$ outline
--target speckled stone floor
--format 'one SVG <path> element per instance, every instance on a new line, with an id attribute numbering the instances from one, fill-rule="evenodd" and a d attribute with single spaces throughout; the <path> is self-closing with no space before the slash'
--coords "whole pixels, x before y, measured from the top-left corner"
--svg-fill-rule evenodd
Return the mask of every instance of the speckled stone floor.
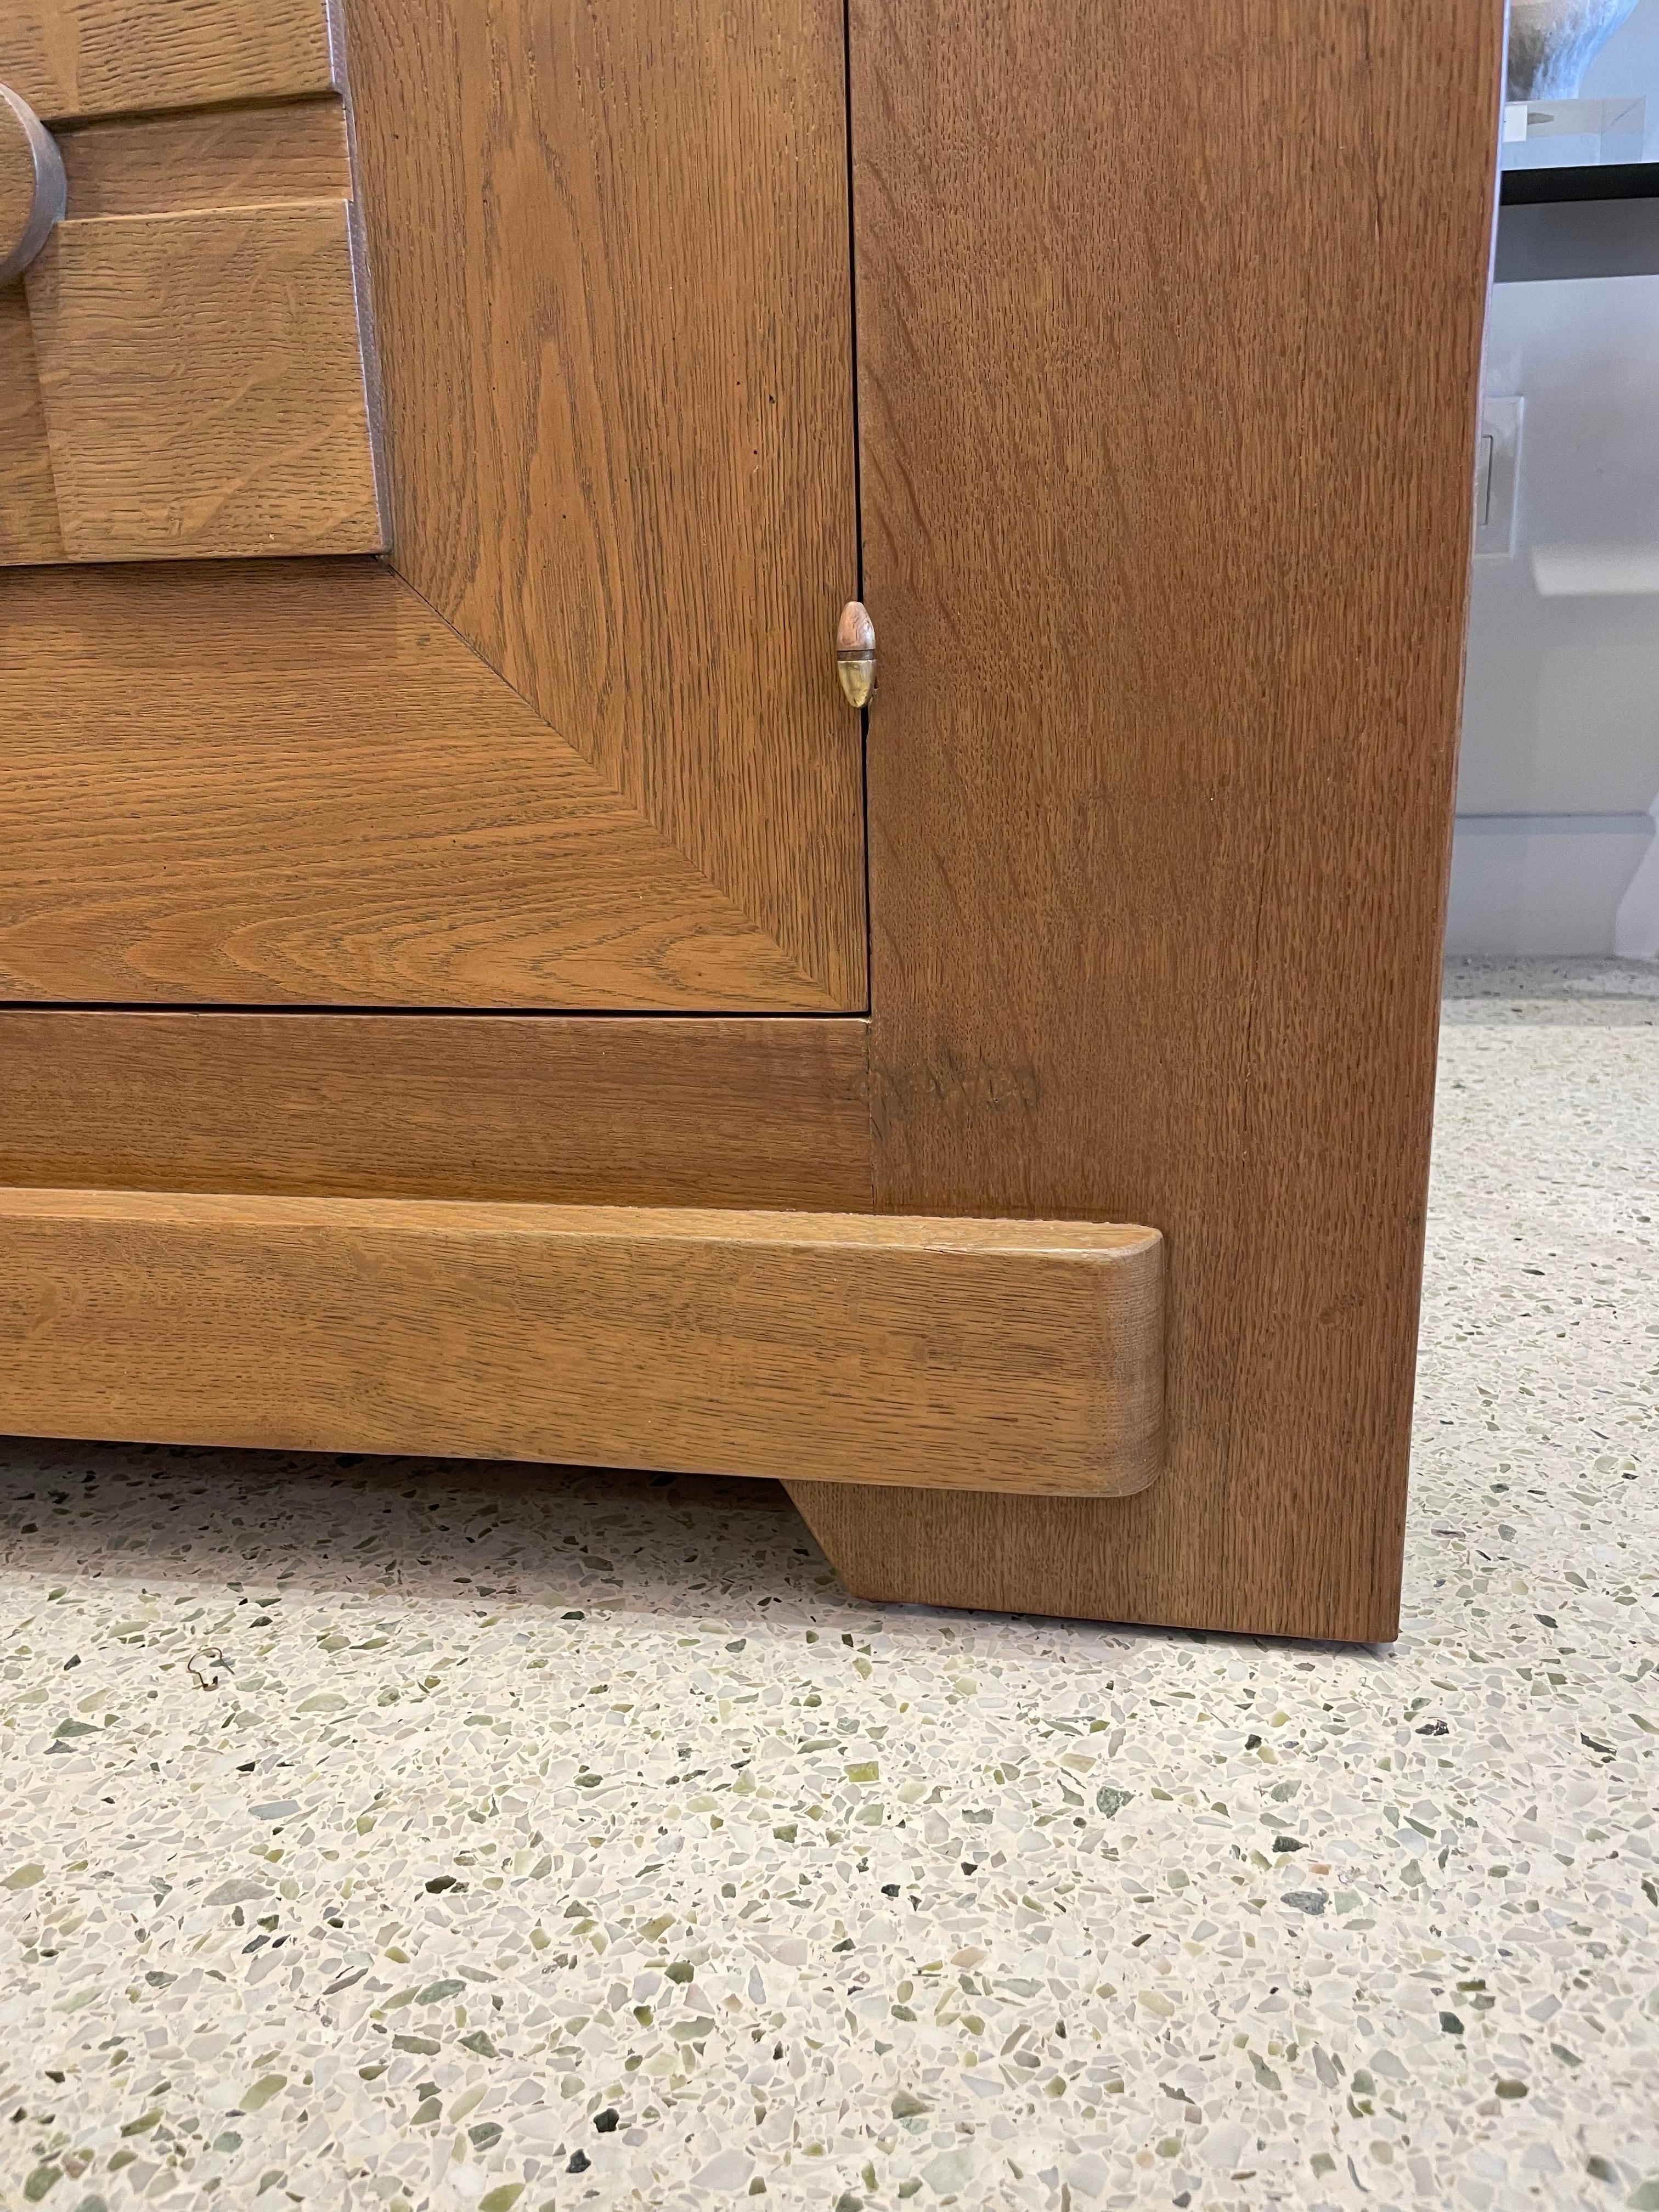
<path id="1" fill-rule="evenodd" d="M 0 2205 L 84 2212 L 134 2205 L 336 2208 L 826 2207 L 1420 2206 L 1659 2208 L 1659 1513 L 1654 1486 L 1659 1364 L 1659 970 L 1582 963 L 1456 970 L 1447 1006 L 1404 1635 L 1389 1650 L 1323 1649 L 900 1611 L 849 1603 L 779 1493 L 763 1487 L 424 1465 L 14 1443 L 0 1462 Z"/>

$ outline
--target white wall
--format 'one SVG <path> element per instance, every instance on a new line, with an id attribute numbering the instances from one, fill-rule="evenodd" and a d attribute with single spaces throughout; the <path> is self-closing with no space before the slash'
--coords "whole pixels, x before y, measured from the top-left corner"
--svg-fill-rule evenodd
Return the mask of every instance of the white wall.
<path id="1" fill-rule="evenodd" d="M 1580 90 L 1584 98 L 1604 98 L 1640 94 L 1647 100 L 1645 160 L 1659 159 L 1659 6 L 1652 0 L 1643 0 L 1607 40 L 1588 69 Z"/>
<path id="2" fill-rule="evenodd" d="M 1486 392 L 1526 399 L 1514 557 L 1475 562 L 1449 938 L 1452 951 L 1624 952 L 1659 956 L 1659 853 L 1653 845 L 1659 798 L 1659 275 L 1495 285 L 1486 333 Z M 1649 157 L 1659 156 L 1659 0 L 1644 0 L 1591 65 L 1585 96 L 1642 92 L 1648 97 Z"/>

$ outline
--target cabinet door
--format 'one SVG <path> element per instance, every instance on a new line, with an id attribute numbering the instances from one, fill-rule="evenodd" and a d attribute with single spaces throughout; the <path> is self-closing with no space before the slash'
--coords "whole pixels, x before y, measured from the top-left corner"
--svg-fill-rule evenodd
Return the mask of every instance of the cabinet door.
<path id="1" fill-rule="evenodd" d="M 0 225 L 26 222 L 31 115 L 62 161 L 66 213 L 0 299 L 0 998 L 34 1002 L 830 1012 L 865 1003 L 861 732 L 835 679 L 836 616 L 857 589 L 843 21 L 833 0 L 609 0 L 582 9 L 507 0 L 13 0 L 0 19 Z"/>

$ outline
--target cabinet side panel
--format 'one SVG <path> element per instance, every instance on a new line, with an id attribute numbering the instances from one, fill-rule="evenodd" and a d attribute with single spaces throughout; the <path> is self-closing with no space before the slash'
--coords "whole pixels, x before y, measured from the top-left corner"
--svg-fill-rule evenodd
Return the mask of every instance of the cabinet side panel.
<path id="1" fill-rule="evenodd" d="M 1471 518 L 1469 494 L 1494 173 L 1504 10 L 1412 0 L 1380 12 L 1333 0 L 1122 11 L 1073 0 L 963 0 L 951 9 L 852 0 L 854 137 L 866 598 L 883 637 L 883 684 L 872 712 L 872 1091 L 877 1205 L 886 1210 L 1130 1218 L 1164 1231 L 1170 1260 L 1168 1473 L 1140 1498 L 1085 1505 L 801 1490 L 799 1499 L 854 1589 L 873 1595 L 1315 1636 L 1382 1638 L 1395 1629 Z"/>

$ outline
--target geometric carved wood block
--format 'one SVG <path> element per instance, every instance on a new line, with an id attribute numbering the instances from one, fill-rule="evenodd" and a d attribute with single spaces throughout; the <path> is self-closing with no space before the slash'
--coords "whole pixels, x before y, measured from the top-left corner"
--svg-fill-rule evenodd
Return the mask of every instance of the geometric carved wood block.
<path id="1" fill-rule="evenodd" d="M 0 80 L 10 85 L 48 123 L 84 116 L 194 108 L 242 100 L 299 96 L 327 89 L 334 79 L 331 41 L 323 0 L 7 0 L 0 13 Z"/>
<path id="2" fill-rule="evenodd" d="M 23 286 L 21 281 L 0 288 L 0 565 L 61 561 L 63 556 L 46 422 L 36 372 L 33 337 Z"/>
<path id="3" fill-rule="evenodd" d="M 0 563 L 371 552 L 386 544 L 371 422 L 338 59 L 325 0 L 9 0 L 0 12 L 0 88 L 51 122 L 70 184 L 64 219 L 0 313 L 0 364 L 9 387 L 0 406 Z"/>
<path id="4" fill-rule="evenodd" d="M 93 121 L 71 125 L 53 134 L 66 172 L 68 207 L 76 220 L 349 198 L 353 191 L 344 106 L 331 94 L 301 100 Z"/>
<path id="5" fill-rule="evenodd" d="M 348 204 L 337 200 L 64 223 L 25 279 L 64 554 L 70 560 L 362 553 L 383 545 L 362 353 Z"/>

